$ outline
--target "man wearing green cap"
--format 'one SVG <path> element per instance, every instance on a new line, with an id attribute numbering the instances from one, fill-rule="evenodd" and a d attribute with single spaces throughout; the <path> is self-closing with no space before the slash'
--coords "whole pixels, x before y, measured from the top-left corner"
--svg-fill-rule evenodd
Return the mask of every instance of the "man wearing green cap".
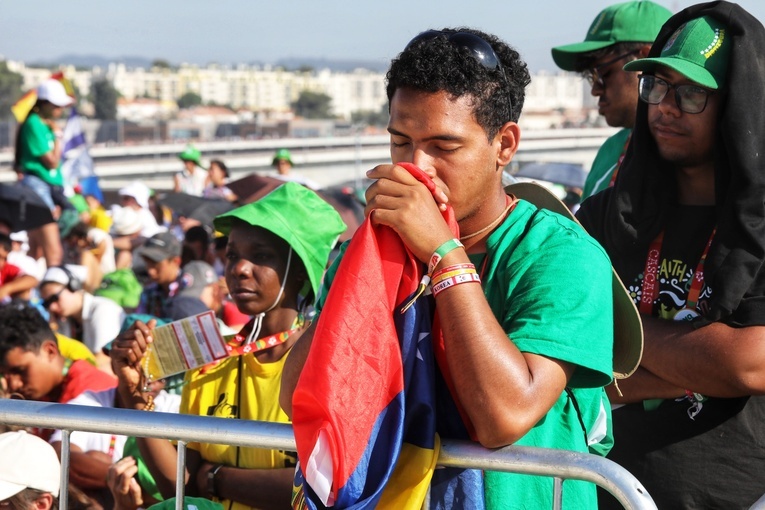
<path id="1" fill-rule="evenodd" d="M 294 164 L 292 160 L 290 151 L 283 148 L 276 151 L 271 165 L 276 169 L 277 173 L 276 177 L 282 180 L 297 182 L 313 190 L 318 190 L 323 187 L 315 181 L 295 173 L 291 171 Z"/>
<path id="2" fill-rule="evenodd" d="M 613 403 L 626 404 L 613 412 L 615 446 L 609 457 L 631 471 L 645 486 L 660 508 L 748 508 L 765 493 L 765 450 L 762 445 L 765 434 L 765 286 L 765 208 L 763 204 L 765 136 L 765 57 L 765 27 L 740 7 L 725 1 L 692 6 L 672 17 L 662 29 L 647 58 L 627 63 L 625 70 L 639 72 L 639 103 L 633 135 L 615 186 L 585 201 L 578 213 L 582 224 L 603 244 L 643 315 L 645 349 L 639 370 L 609 393 Z"/>
<path id="3" fill-rule="evenodd" d="M 632 130 L 637 102 L 637 79 L 635 75 L 621 69 L 625 62 L 646 56 L 662 25 L 671 15 L 669 10 L 651 1 L 647 0 L 614 4 L 601 11 L 592 23 L 583 42 L 554 47 L 551 52 L 555 62 L 562 70 L 580 72 L 590 82 L 592 95 L 598 98 L 598 110 L 609 126 L 623 128 L 605 142 L 598 152 L 584 186 L 582 200 L 612 185 L 620 162 L 623 158 Z"/>
<path id="4" fill-rule="evenodd" d="M 179 192 L 201 197 L 208 182 L 208 176 L 201 162 L 201 152 L 195 147 L 189 144 L 178 156 L 184 164 L 184 171 L 175 174 L 174 179 L 174 192 Z"/>

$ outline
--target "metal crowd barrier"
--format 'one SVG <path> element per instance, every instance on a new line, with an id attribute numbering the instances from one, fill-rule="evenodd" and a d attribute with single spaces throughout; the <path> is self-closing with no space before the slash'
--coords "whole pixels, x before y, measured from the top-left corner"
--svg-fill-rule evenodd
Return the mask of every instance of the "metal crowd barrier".
<path id="1" fill-rule="evenodd" d="M 176 494 L 176 509 L 181 510 L 184 491 L 186 444 L 190 442 L 212 443 L 295 451 L 295 443 L 291 427 L 286 424 L 106 408 L 2 399 L 0 403 L 0 424 L 63 430 L 61 458 L 61 488 L 68 487 L 69 438 L 71 431 L 81 431 L 167 439 L 178 441 L 178 456 Z M 546 476 L 554 478 L 553 509 L 560 509 L 564 479 L 587 480 L 607 490 L 628 510 L 656 510 L 655 503 L 640 482 L 626 470 L 614 462 L 598 456 L 558 450 L 513 446 L 490 450 L 469 442 L 443 440 L 438 465 Z M 62 489 L 59 504 L 60 510 L 68 510 L 67 491 Z"/>

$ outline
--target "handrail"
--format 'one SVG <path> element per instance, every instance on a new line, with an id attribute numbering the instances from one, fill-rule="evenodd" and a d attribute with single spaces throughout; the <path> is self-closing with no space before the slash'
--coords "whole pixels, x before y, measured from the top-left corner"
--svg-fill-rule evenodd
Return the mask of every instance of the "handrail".
<path id="1" fill-rule="evenodd" d="M 116 434 L 141 437 L 152 437 L 178 441 L 182 444 L 189 442 L 212 443 L 295 451 L 295 443 L 291 427 L 287 424 L 141 411 L 2 399 L 0 403 L 0 423 L 5 425 Z M 574 479 L 592 482 L 608 491 L 628 510 L 656 510 L 654 502 L 640 482 L 626 470 L 614 462 L 598 456 L 559 450 L 516 446 L 512 445 L 492 451 L 466 441 L 443 440 L 438 466 L 491 470 L 554 477 L 556 489 L 560 487 L 560 479 Z M 62 469 L 62 488 L 68 484 L 68 469 Z M 66 510 L 66 499 L 60 508 Z"/>

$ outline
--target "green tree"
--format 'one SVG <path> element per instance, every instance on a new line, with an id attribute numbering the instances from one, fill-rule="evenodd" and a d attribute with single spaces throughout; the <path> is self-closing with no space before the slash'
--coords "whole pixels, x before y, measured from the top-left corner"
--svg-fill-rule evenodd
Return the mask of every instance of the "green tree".
<path id="1" fill-rule="evenodd" d="M 292 108 L 296 115 L 309 119 L 321 119 L 332 118 L 331 109 L 331 97 L 323 93 L 319 93 L 310 91 L 302 91 L 296 101 L 291 104 Z"/>
<path id="2" fill-rule="evenodd" d="M 173 68 L 172 67 L 168 60 L 162 59 L 156 59 L 152 61 L 151 66 L 152 68 L 156 67 L 158 68 L 169 69 Z"/>
<path id="3" fill-rule="evenodd" d="M 177 100 L 178 108 L 184 109 L 194 107 L 202 104 L 202 98 L 197 94 L 193 92 L 186 92 Z"/>
<path id="4" fill-rule="evenodd" d="M 11 107 L 22 95 L 23 78 L 20 74 L 9 70 L 6 61 L 0 62 L 0 119 L 6 119 L 12 116 Z"/>
<path id="5" fill-rule="evenodd" d="M 95 118 L 102 120 L 115 120 L 117 111 L 117 100 L 119 96 L 119 92 L 115 89 L 111 83 L 106 80 L 94 81 L 91 87 L 91 102 L 93 103 L 95 112 Z"/>

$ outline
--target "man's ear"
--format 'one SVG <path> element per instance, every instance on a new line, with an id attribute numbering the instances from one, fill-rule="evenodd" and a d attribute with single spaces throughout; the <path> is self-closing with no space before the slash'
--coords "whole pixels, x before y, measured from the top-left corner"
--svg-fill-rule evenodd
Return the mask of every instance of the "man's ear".
<path id="1" fill-rule="evenodd" d="M 34 502 L 34 510 L 49 510 L 53 505 L 53 496 L 49 493 L 42 493 Z M 66 490 L 66 488 L 62 488 L 62 490 Z"/>
<path id="2" fill-rule="evenodd" d="M 645 45 L 641 46 L 639 50 L 638 51 L 638 58 L 646 58 L 650 51 L 651 47 L 650 43 Z"/>
<path id="3" fill-rule="evenodd" d="M 497 164 L 498 168 L 503 168 L 510 163 L 518 149 L 520 138 L 520 129 L 517 123 L 511 121 L 504 124 L 500 129 L 495 137 L 495 142 L 499 143 L 499 152 L 497 158 Z"/>
<path id="4" fill-rule="evenodd" d="M 57 341 L 53 340 L 45 340 L 40 347 L 40 352 L 50 359 L 54 358 L 60 355 L 60 352 L 58 346 Z"/>

